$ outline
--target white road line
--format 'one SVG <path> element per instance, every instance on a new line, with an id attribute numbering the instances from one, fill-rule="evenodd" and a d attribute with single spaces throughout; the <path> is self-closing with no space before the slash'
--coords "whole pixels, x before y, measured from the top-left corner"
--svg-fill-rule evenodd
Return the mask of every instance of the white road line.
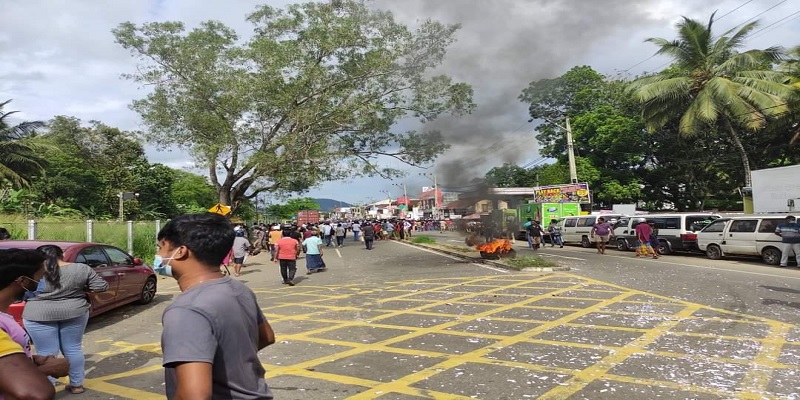
<path id="1" fill-rule="evenodd" d="M 554 254 L 546 253 L 540 253 L 538 254 L 542 256 L 555 257 L 562 258 L 566 259 L 582 261 L 587 261 L 587 259 L 574 257 L 563 256 Z"/>
<path id="2" fill-rule="evenodd" d="M 342 258 L 342 256 L 339 250 L 340 249 L 335 249 L 336 252 L 339 258 Z"/>
<path id="3" fill-rule="evenodd" d="M 391 242 L 403 245 L 434 254 L 454 260 L 459 261 L 463 261 L 463 259 L 453 256 L 446 254 L 440 253 L 429 249 L 423 248 L 400 242 L 394 241 L 389 241 Z M 503 273 L 509 273 L 511 271 L 500 268 L 490 266 L 476 263 L 470 263 L 473 265 Z"/>

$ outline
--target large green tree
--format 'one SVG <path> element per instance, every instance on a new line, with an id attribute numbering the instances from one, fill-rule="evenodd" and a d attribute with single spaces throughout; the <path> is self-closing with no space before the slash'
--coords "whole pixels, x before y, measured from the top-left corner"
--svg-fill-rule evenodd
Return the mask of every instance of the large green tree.
<path id="1" fill-rule="evenodd" d="M 714 19 L 713 14 L 707 24 L 685 17 L 676 24 L 678 39 L 651 38 L 646 40 L 660 47 L 657 53 L 673 57 L 674 65 L 661 73 L 641 78 L 631 84 L 632 93 L 642 106 L 642 115 L 649 128 L 655 131 L 678 118 L 678 133 L 688 137 L 713 134 L 719 132 L 726 136 L 739 156 L 744 177 L 744 186 L 751 186 L 750 176 L 751 164 L 743 136 L 749 132 L 755 132 L 764 128 L 768 121 L 789 112 L 789 100 L 795 97 L 795 89 L 786 83 L 786 75 L 770 69 L 773 63 L 780 61 L 784 57 L 780 47 L 741 51 L 747 37 L 758 26 L 758 22 L 752 22 L 715 36 L 713 31 Z"/>
<path id="2" fill-rule="evenodd" d="M 15 124 L 10 121 L 10 117 L 18 111 L 4 111 L 5 106 L 9 104 L 11 100 L 0 102 L 0 180 L 6 181 L 17 187 L 28 186 L 31 177 L 41 172 L 46 163 L 41 151 L 30 140 L 31 136 L 39 129 L 44 128 L 44 123 L 39 121 L 22 122 Z"/>
<path id="3" fill-rule="evenodd" d="M 409 116 L 427 122 L 447 113 L 457 115 L 473 110 L 471 86 L 434 73 L 459 27 L 429 20 L 421 22 L 415 31 L 395 21 L 390 12 L 374 10 L 357 0 L 290 4 L 285 10 L 262 5 L 246 18 L 255 27 L 252 37 L 241 39 L 232 29 L 217 22 L 205 22 L 188 33 L 181 22 L 148 23 L 140 26 L 125 22 L 113 31 L 117 42 L 130 51 L 139 62 L 137 72 L 127 77 L 154 89 L 147 97 L 132 103 L 149 128 L 144 137 L 162 146 L 176 145 L 190 150 L 198 164 L 205 167 L 222 203 L 235 207 L 263 192 L 300 192 L 321 182 L 359 175 L 397 176 L 400 171 L 379 167 L 379 157 L 391 157 L 414 166 L 429 163 L 446 148 L 438 132 L 397 132 L 395 122 Z"/>
<path id="4" fill-rule="evenodd" d="M 286 220 L 290 219 L 297 214 L 298 211 L 305 210 L 319 210 L 320 205 L 311 198 L 303 197 L 305 198 L 293 198 L 289 199 L 283 204 L 274 204 L 266 207 L 265 212 L 266 216 L 282 220 Z"/>

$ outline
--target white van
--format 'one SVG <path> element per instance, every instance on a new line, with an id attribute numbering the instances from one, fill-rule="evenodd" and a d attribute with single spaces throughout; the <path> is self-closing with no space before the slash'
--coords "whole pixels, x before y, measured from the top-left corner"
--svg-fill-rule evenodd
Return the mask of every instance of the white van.
<path id="1" fill-rule="evenodd" d="M 613 227 L 617 220 L 626 216 L 618 214 L 603 214 L 599 215 L 569 216 L 562 219 L 558 223 L 561 228 L 562 238 L 565 244 L 580 244 L 584 247 L 588 248 L 593 246 L 593 242 L 591 238 L 591 230 L 599 217 L 603 217 L 605 221 L 611 223 Z"/>
<path id="2" fill-rule="evenodd" d="M 617 249 L 623 251 L 634 249 L 637 242 L 635 228 L 638 224 L 653 220 L 654 226 L 658 230 L 659 244 L 658 252 L 662 254 L 669 254 L 676 251 L 699 251 L 697 244 L 697 232 L 716 219 L 720 218 L 718 214 L 699 212 L 695 213 L 677 213 L 640 215 L 621 218 L 614 227 L 614 232 Z"/>
<path id="3" fill-rule="evenodd" d="M 769 265 L 778 265 L 781 258 L 781 237 L 774 234 L 777 225 L 783 223 L 787 215 L 783 214 L 773 215 L 745 215 L 722 218 L 714 221 L 697 234 L 698 247 L 711 259 L 720 259 L 728 255 L 736 255 L 759 256 Z"/>

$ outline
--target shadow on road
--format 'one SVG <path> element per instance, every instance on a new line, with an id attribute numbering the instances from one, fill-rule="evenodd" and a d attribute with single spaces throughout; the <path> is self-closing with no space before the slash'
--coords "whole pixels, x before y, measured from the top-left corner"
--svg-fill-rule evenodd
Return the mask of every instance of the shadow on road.
<path id="1" fill-rule="evenodd" d="M 773 291 L 783 292 L 796 294 L 800 294 L 800 290 L 790 288 L 782 287 L 770 286 L 762 285 L 759 287 Z"/>
<path id="2" fill-rule="evenodd" d="M 107 312 L 95 317 L 91 318 L 88 325 L 87 324 L 86 332 L 90 332 L 110 326 L 147 310 L 154 306 L 163 302 L 171 301 L 175 294 L 156 294 L 152 302 L 146 305 L 140 305 L 135 303 L 131 303 L 111 311 Z"/>
<path id="3" fill-rule="evenodd" d="M 786 301 L 782 300 L 770 299 L 766 299 L 762 300 L 762 305 L 778 305 L 800 309 L 800 302 Z"/>

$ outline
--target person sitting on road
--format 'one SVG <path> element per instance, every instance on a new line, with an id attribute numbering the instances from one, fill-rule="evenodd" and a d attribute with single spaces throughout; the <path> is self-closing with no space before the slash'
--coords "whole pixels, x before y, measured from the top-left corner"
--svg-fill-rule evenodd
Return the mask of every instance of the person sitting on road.
<path id="1" fill-rule="evenodd" d="M 4 395 L 16 399 L 45 400 L 52 399 L 55 394 L 55 388 L 48 380 L 46 375 L 39 370 L 28 358 L 20 345 L 14 342 L 6 332 L 0 330 L 0 399 L 4 399 Z"/>
<path id="2" fill-rule="evenodd" d="M 161 343 L 165 375 L 166 397 L 170 399 L 273 399 L 272 394 L 265 380 L 265 372 L 257 352 L 275 341 L 274 333 L 262 311 L 252 290 L 239 281 L 223 275 L 219 272 L 219 265 L 234 243 L 235 233 L 229 220 L 217 214 L 206 213 L 180 216 L 168 222 L 157 235 L 158 249 L 152 268 L 161 275 L 174 277 L 182 293 L 165 309 L 162 318 L 163 329 Z"/>

